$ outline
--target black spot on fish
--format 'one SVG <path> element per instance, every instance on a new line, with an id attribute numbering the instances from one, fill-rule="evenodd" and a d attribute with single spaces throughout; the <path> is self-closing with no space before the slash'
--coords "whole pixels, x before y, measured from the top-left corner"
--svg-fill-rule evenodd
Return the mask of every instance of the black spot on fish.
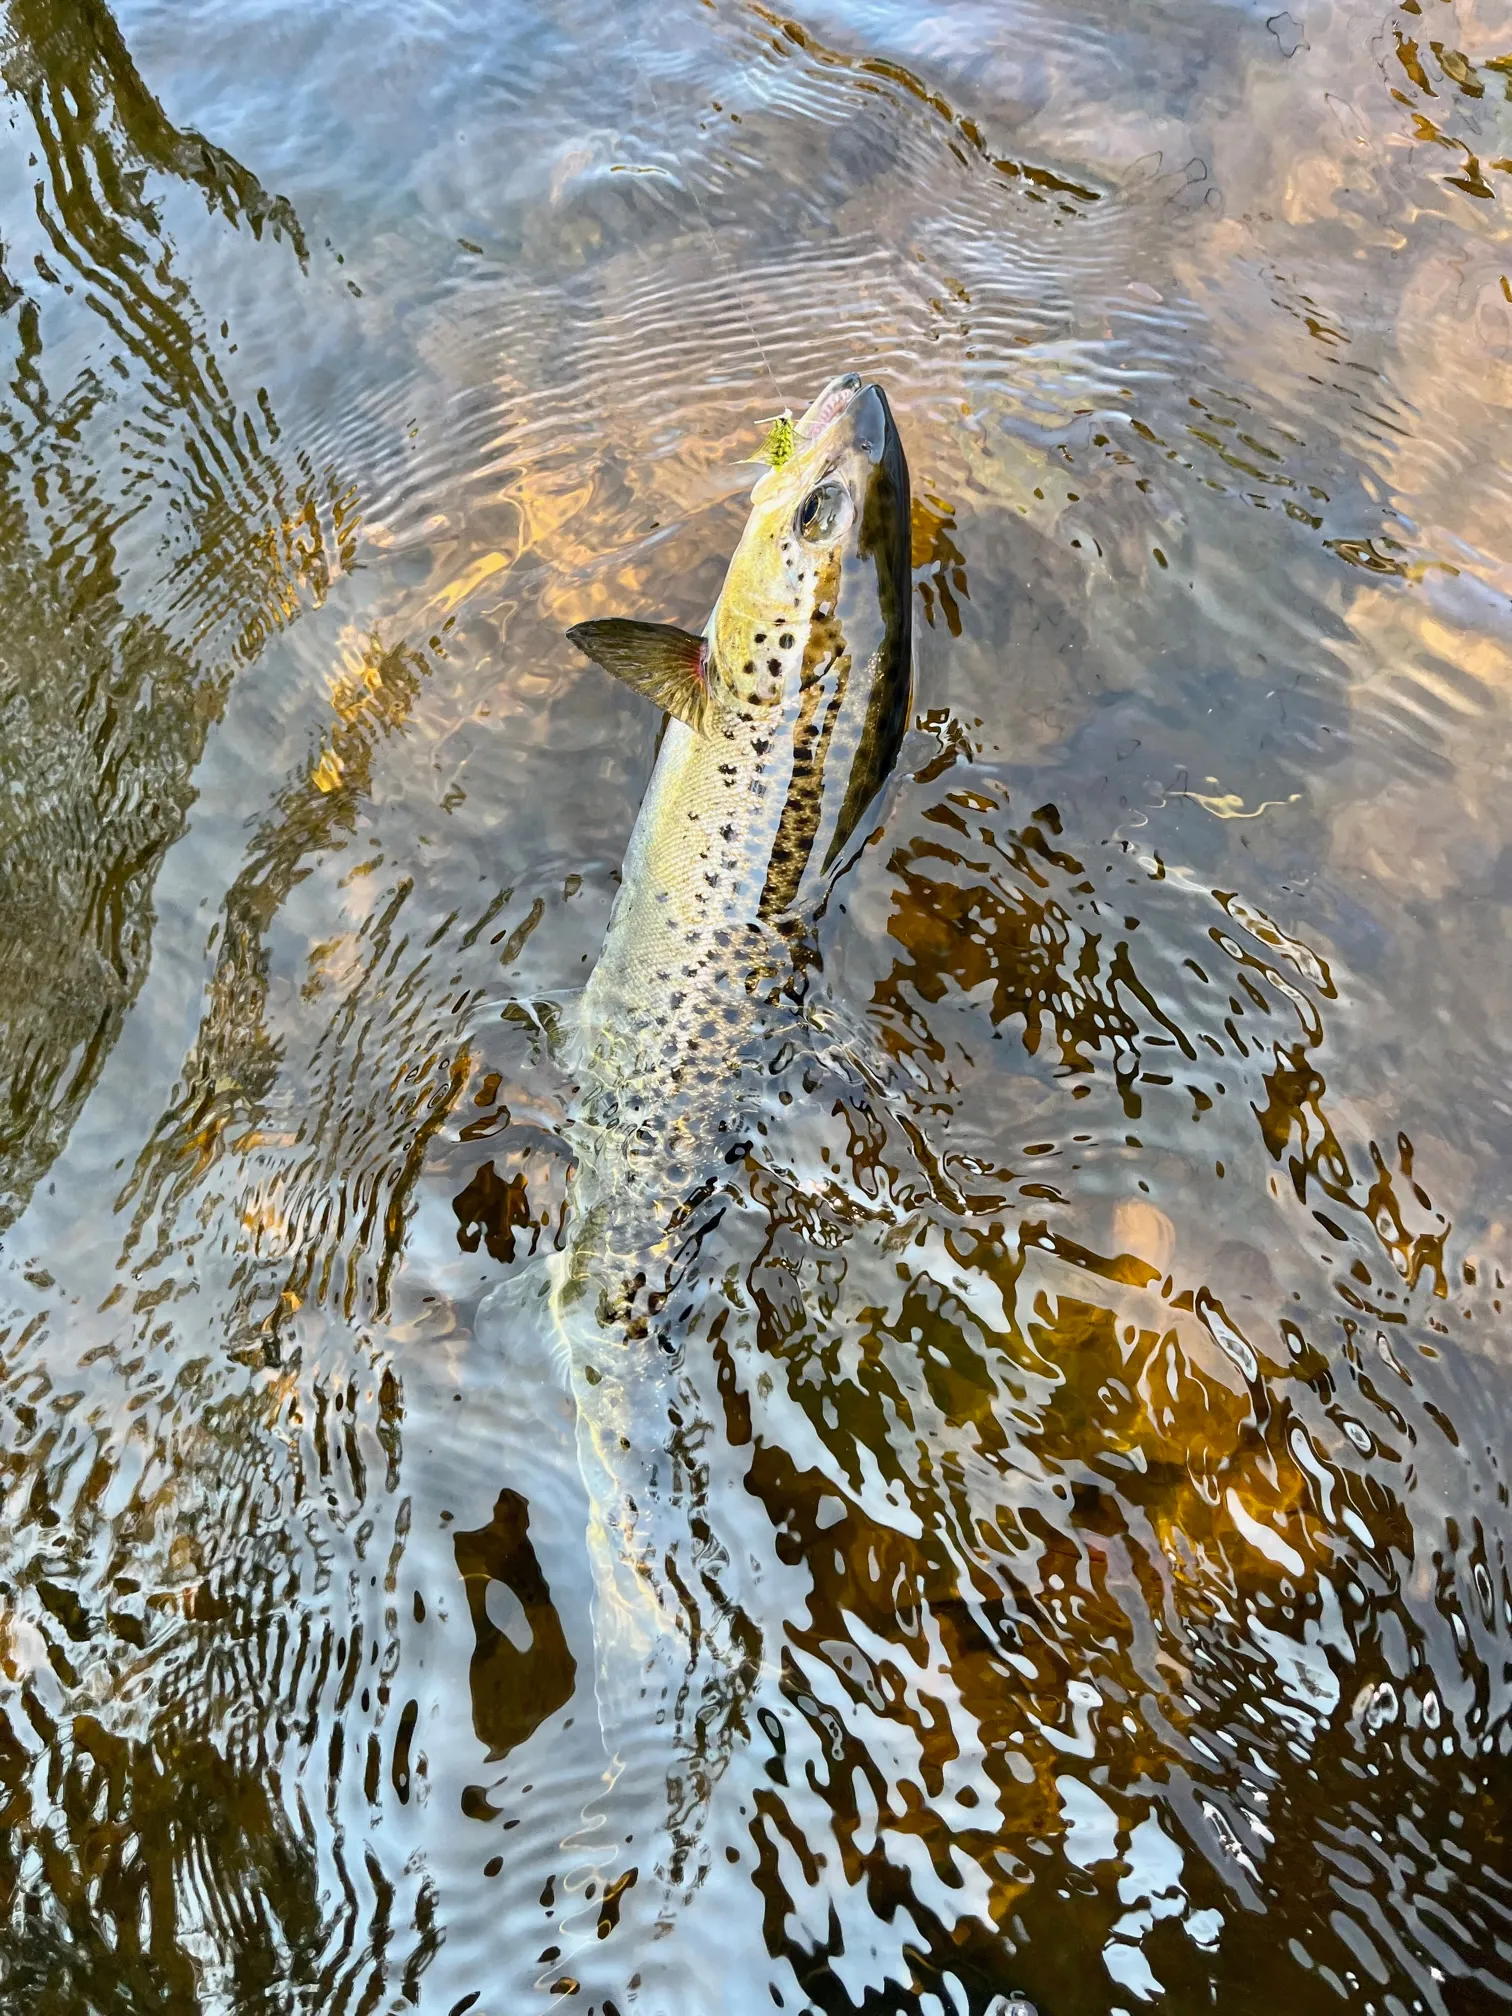
<path id="1" fill-rule="evenodd" d="M 781 649 L 786 650 L 791 649 L 793 645 L 794 639 L 792 634 L 788 632 L 783 632 L 779 638 L 779 645 Z"/>
<path id="2" fill-rule="evenodd" d="M 768 660 L 768 670 L 773 674 L 779 674 L 781 670 L 781 661 L 777 658 L 772 658 Z"/>
<path id="3" fill-rule="evenodd" d="M 754 659 L 748 659 L 744 665 L 744 670 L 747 675 L 754 675 L 756 671 L 756 665 Z"/>
<path id="4" fill-rule="evenodd" d="M 765 643 L 766 639 L 766 632 L 756 632 L 754 635 L 754 642 L 759 645 Z"/>

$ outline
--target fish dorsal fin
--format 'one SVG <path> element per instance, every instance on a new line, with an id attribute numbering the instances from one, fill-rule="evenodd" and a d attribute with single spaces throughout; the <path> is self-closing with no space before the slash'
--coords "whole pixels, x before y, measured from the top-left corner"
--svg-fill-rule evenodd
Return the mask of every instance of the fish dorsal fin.
<path id="1" fill-rule="evenodd" d="M 709 726 L 713 710 L 708 678 L 708 645 L 705 639 L 672 626 L 621 619 L 600 619 L 577 624 L 566 632 L 570 641 L 599 666 L 699 733 Z"/>

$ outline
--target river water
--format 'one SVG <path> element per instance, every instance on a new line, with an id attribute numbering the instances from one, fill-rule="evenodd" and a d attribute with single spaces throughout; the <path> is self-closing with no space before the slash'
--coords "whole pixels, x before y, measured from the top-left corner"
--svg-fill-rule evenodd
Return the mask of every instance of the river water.
<path id="1" fill-rule="evenodd" d="M 1508 907 L 1512 904 L 1512 10 L 1449 0 L 1114 6 L 1103 0 L 817 0 L 796 20 L 743 0 L 371 2 L 8 0 L 0 17 L 0 934 L 0 2000 L 15 2012 L 478 2010 L 971 2012 L 1018 1988 L 1047 2016 L 1142 2010 L 1480 2012 L 1512 2002 Z M 837 1091 L 794 1061 L 699 1262 L 686 1328 L 713 1401 L 708 1483 L 762 1603 L 772 1689 L 682 1863 L 685 1895 L 658 1932 L 634 1912 L 637 1864 L 590 1892 L 571 1846 L 593 1812 L 593 1632 L 568 1402 L 517 1311 L 565 1222 L 573 1083 L 552 1034 L 593 964 L 657 740 L 652 713 L 563 642 L 569 623 L 614 612 L 701 627 L 742 523 L 763 422 L 851 367 L 886 386 L 913 470 L 917 713 L 868 847 L 826 911 L 816 987 L 870 1059 Z"/>

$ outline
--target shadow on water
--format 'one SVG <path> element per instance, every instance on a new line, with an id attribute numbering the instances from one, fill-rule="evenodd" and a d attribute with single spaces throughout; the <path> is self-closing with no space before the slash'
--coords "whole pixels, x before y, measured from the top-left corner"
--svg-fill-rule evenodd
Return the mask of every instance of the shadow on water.
<path id="1" fill-rule="evenodd" d="M 160 1264 L 171 1254 L 179 1213 L 235 1142 L 239 1178 L 257 1169 L 258 1149 L 307 1148 L 303 1155 L 273 1154 L 268 1179 L 241 1199 L 238 1212 L 252 1234 L 249 1254 L 234 1280 L 251 1322 L 265 1324 L 275 1355 L 277 1315 L 333 1293 L 349 1318 L 358 1309 L 360 1264 L 375 1255 L 369 1300 L 377 1316 L 387 1314 L 389 1279 L 401 1248 L 406 1214 L 428 1140 L 456 1102 L 470 1069 L 465 1050 L 399 1100 L 383 1135 L 381 1113 L 361 1097 L 341 1045 L 358 1012 L 372 1013 L 367 994 L 394 945 L 408 886 L 375 918 L 330 1025 L 327 1068 L 313 1124 L 287 1132 L 268 1120 L 283 1053 L 267 1026 L 268 962 L 263 935 L 315 859 L 339 845 L 355 828 L 358 807 L 369 793 L 375 747 L 404 726 L 429 667 L 428 656 L 400 644 L 385 650 L 375 638 L 338 680 L 330 697 L 335 721 L 306 772 L 289 781 L 250 843 L 245 865 L 226 895 L 201 1025 L 167 1110 L 159 1118 L 118 1201 L 133 1208 L 125 1250 L 137 1249 L 150 1225 L 155 1236 L 142 1265 Z M 416 1037 L 413 1015 L 400 1017 L 390 1036 L 398 1054 L 411 1054 Z M 288 1196 L 301 1199 L 291 1223 Z M 318 969 L 309 989 L 324 991 Z M 410 989 L 424 967 L 405 975 Z M 279 1272 L 283 1253 L 294 1263 Z"/>
<path id="2" fill-rule="evenodd" d="M 7 1222 L 55 1160 L 102 1070 L 149 967 L 155 877 L 186 824 L 199 760 L 238 668 L 352 561 L 353 496 L 330 469 L 288 452 L 265 394 L 251 410 L 236 403 L 161 216 L 163 181 L 189 184 L 230 228 L 283 242 L 302 268 L 308 253 L 295 212 L 222 147 L 171 122 L 139 73 L 111 13 L 91 1 L 16 3 L 0 29 L 0 75 L 34 139 L 35 213 L 47 248 L 4 286 L 14 362 L 0 421 L 0 679 L 3 683 L 4 1127 L 0 1187 Z M 5 1327 L 7 1574 L 3 1653 L 3 1986 L 6 2004 L 35 2010 L 358 2008 L 392 1978 L 409 1994 L 435 1945 L 423 1893 L 397 1892 L 359 1848 L 316 1833 L 282 1756 L 309 1749 L 322 1695 L 366 1694 L 364 1621 L 321 1624 L 300 1579 L 334 1571 L 333 1533 L 362 1526 L 372 1464 L 381 1492 L 397 1488 L 402 1402 L 393 1377 L 333 1391 L 321 1380 L 227 1390 L 199 1361 L 158 1391 L 139 1383 L 135 1426 L 125 1436 L 52 1405 L 45 1323 Z M 303 1461 L 328 1512 L 317 1565 L 301 1500 Z M 233 1008 L 241 1076 L 257 1080 L 245 991 Z M 96 320 L 97 356 L 78 368 L 68 315 Z M 146 596 L 134 523 L 147 512 L 156 538 Z M 332 1808 L 343 1777 L 340 1726 L 326 1756 Z M 144 1362 L 128 1345 L 111 1360 L 128 1381 Z M 356 763 L 355 744 L 338 736 L 332 760 Z"/>
<path id="3" fill-rule="evenodd" d="M 4 594 L 4 747 L 5 1072 L 9 1108 L 0 1147 L 0 1210 L 11 1219 L 66 1140 L 141 985 L 151 951 L 153 883 L 166 852 L 183 831 L 204 739 L 221 714 L 234 669 L 353 557 L 352 498 L 332 472 L 279 454 L 279 427 L 264 395 L 254 412 L 238 408 L 162 222 L 154 177 L 186 181 L 235 229 L 285 240 L 301 265 L 308 255 L 296 216 L 223 148 L 170 122 L 138 73 L 109 10 L 95 3 L 24 5 L 6 9 L 0 76 L 35 133 L 35 207 L 46 246 L 24 283 L 11 276 L 7 309 L 16 337 L 8 401 L 0 411 Z M 61 292 L 99 321 L 102 353 L 75 373 L 56 383 L 44 342 Z M 134 607 L 121 550 L 144 510 L 157 518 L 159 583 L 147 610 Z"/>
<path id="4" fill-rule="evenodd" d="M 348 1701 L 378 1685 L 374 1619 L 357 1596 L 372 1484 L 392 1491 L 399 1480 L 401 1397 L 391 1378 L 371 1397 L 312 1383 L 205 1400 L 202 1369 L 140 1418 L 154 1425 L 113 1449 L 109 1433 L 47 1430 L 11 1379 L 5 1485 L 14 1531 L 4 1666 L 9 1698 L 3 1758 L 5 1935 L 3 1973 L 7 1996 L 38 2010 L 129 2007 L 355 2008 L 392 1978 L 413 1983 L 436 1947 L 428 1893 L 394 1885 L 341 1822 L 344 1782 L 380 1803 L 377 1748 L 346 1757 L 339 1716 Z M 318 1734 L 322 1749 L 323 1826 L 314 1822 L 299 1782 Z M 346 1612 L 322 1616 L 321 1589 L 345 1562 Z M 403 1733 L 383 1790 L 406 1798 Z M 24 1390 L 45 1397 L 34 1371 Z"/>
<path id="5" fill-rule="evenodd" d="M 1416 2006 L 1469 2009 L 1500 1990 L 1512 1857 L 1500 1795 L 1506 1740 L 1496 1701 L 1508 1572 L 1495 1509 L 1506 1497 L 1496 1440 L 1464 1444 L 1455 1427 L 1487 1406 L 1490 1384 L 1433 1341 L 1454 1317 L 1494 1322 L 1501 1304 L 1469 1267 L 1448 1280 L 1445 1225 L 1414 1178 L 1409 1141 L 1341 1143 L 1320 1064 L 1334 987 L 1326 964 L 1232 896 L 1171 887 L 1158 862 L 1074 853 L 1052 805 L 1016 828 L 992 772 L 957 761 L 910 807 L 888 870 L 896 961 L 872 997 L 921 1128 L 960 1145 L 921 1184 L 878 1113 L 847 1116 L 852 1184 L 892 1226 L 890 1282 L 808 1184 L 752 1183 L 771 1215 L 748 1285 L 754 1331 L 730 1362 L 747 1370 L 728 1428 L 754 1449 L 748 1473 L 787 1558 L 813 1577 L 803 1624 L 789 1627 L 780 1783 L 809 1782 L 829 1805 L 837 1869 L 804 1853 L 774 1792 L 753 1825 L 769 1928 L 816 2007 L 849 2009 L 841 1963 L 871 1914 L 912 1913 L 913 1985 L 866 2006 L 903 2009 L 950 1973 L 981 1994 L 1026 1981 L 1047 2008 L 1100 2007 L 1108 1972 L 1134 1994 L 1199 2007 L 1211 1967 L 1322 2009 L 1366 1979 L 1460 1982 Z M 1291 1234 L 1181 1232 L 1141 1194 L 1138 1128 L 1180 1110 L 1198 1135 L 1223 1101 L 1245 1110 L 1271 1168 L 1271 1204 Z M 990 1045 L 1004 1037 L 1048 1069 L 1067 1110 L 1028 1116 L 1008 1163 L 1013 1116 L 978 1110 Z M 1206 914 L 1207 961 L 1161 976 L 1140 955 L 1141 940 L 1197 939 L 1171 903 Z M 812 1431 L 807 1464 L 789 1424 L 763 1438 L 756 1366 Z M 1088 1186 L 1106 1191 L 1108 1242 L 1098 1251 L 1070 1235 Z M 1437 1480 L 1463 1466 L 1475 1515 L 1448 1512 Z M 1447 1859 L 1458 1868 L 1452 1918 L 1438 1907 Z M 1284 1915 L 1291 1943 L 1277 1953 L 1271 1915 Z"/>

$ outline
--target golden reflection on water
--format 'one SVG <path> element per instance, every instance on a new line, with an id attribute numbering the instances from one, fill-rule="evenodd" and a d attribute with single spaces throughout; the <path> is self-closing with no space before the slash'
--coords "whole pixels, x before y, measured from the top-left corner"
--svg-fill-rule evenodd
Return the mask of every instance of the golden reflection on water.
<path id="1" fill-rule="evenodd" d="M 587 11 L 161 8 L 12 0 L 2 18 L 0 482 L 0 1045 L 8 1095 L 0 1141 L 0 1975 L 7 2007 L 66 2010 L 527 2009 L 982 2011 L 1021 1985 L 1043 2015 L 1255 2004 L 1462 2016 L 1512 1997 L 1512 1850 L 1507 1837 L 1507 1002 L 1512 36 L 1468 0 L 1281 13 L 842 8 L 798 20 L 738 4 L 626 15 L 617 54 Z M 529 1287 L 569 1224 L 572 1002 L 597 952 L 656 727 L 561 643 L 567 624 L 611 611 L 701 624 L 741 521 L 761 419 L 849 365 L 885 380 L 913 467 L 919 718 L 868 845 L 824 914 L 809 1034 L 778 1059 L 764 1121 L 687 1269 L 682 1324 L 711 1524 L 735 1543 L 708 1572 L 770 1655 L 662 1937 L 649 1843 L 600 1880 L 581 1875 L 600 1780 L 581 1490 Z"/>

